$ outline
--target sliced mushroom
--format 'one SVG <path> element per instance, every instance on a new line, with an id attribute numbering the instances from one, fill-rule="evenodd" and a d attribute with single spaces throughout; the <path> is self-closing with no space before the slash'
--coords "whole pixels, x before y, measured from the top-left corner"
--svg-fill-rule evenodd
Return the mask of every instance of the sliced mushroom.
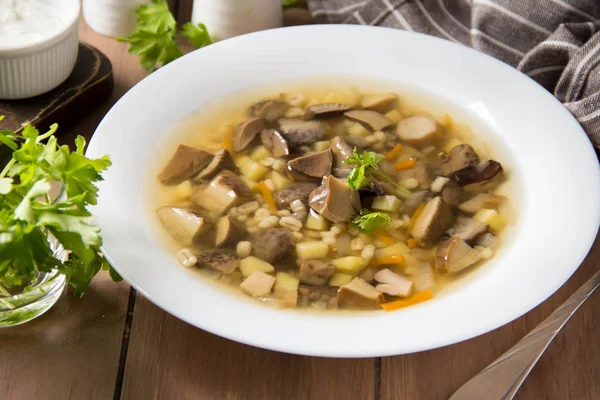
<path id="1" fill-rule="evenodd" d="M 196 183 L 202 183 L 215 177 L 219 173 L 224 170 L 237 171 L 237 168 L 229 152 L 225 149 L 221 149 L 215 153 L 213 158 L 209 164 L 192 179 Z"/>
<path id="2" fill-rule="evenodd" d="M 324 285 L 331 276 L 336 271 L 336 267 L 331 263 L 315 259 L 310 260 L 301 260 L 298 277 L 301 282 L 312 285 Z"/>
<path id="3" fill-rule="evenodd" d="M 337 136 L 330 140 L 330 148 L 332 153 L 333 159 L 333 167 L 340 169 L 351 169 L 353 168 L 352 164 L 345 163 L 344 161 L 348 158 L 353 156 L 353 149 L 345 140 L 338 136 Z"/>
<path id="4" fill-rule="evenodd" d="M 275 129 L 264 129 L 261 134 L 261 141 L 264 147 L 273 153 L 273 155 L 278 158 L 290 155 L 290 149 L 288 143 L 284 137 Z"/>
<path id="5" fill-rule="evenodd" d="M 441 165 L 442 174 L 446 176 L 450 176 L 456 172 L 466 168 L 476 166 L 479 161 L 477 154 L 471 146 L 467 144 L 460 144 L 451 149 L 446 159 Z"/>
<path id="6" fill-rule="evenodd" d="M 211 162 L 213 155 L 201 149 L 196 148 L 184 145 L 179 145 L 174 155 L 162 171 L 158 176 L 159 180 L 164 184 L 178 184 L 190 178 L 206 167 Z"/>
<path id="7" fill-rule="evenodd" d="M 342 286 L 338 291 L 337 298 L 339 307 L 349 308 L 370 309 L 377 308 L 383 299 L 383 295 L 379 292 L 371 285 L 362 279 L 360 278 L 355 278 L 347 284 Z"/>
<path id="8" fill-rule="evenodd" d="M 252 245 L 253 255 L 260 259 L 272 264 L 277 261 L 282 259 L 292 252 L 295 248 L 295 241 L 292 232 L 286 229 L 274 228 L 276 229 L 269 229 L 259 233 L 252 239 Z"/>
<path id="9" fill-rule="evenodd" d="M 254 139 L 265 127 L 266 121 L 264 118 L 251 118 L 239 124 L 232 138 L 232 148 L 235 153 L 239 152 L 245 149 Z"/>
<path id="10" fill-rule="evenodd" d="M 296 158 L 288 162 L 288 167 L 296 172 L 300 173 L 313 178 L 321 178 L 330 174 L 332 166 L 332 157 L 331 150 L 329 149 L 324 151 Z"/>
<path id="11" fill-rule="evenodd" d="M 468 198 L 468 194 L 463 188 L 453 181 L 448 181 L 444 186 L 442 190 L 441 195 L 442 199 L 448 204 L 455 207 L 459 206 L 462 203 Z"/>
<path id="12" fill-rule="evenodd" d="M 308 198 L 311 192 L 317 188 L 317 184 L 310 182 L 296 182 L 291 185 L 285 189 L 274 192 L 273 194 L 276 205 L 280 208 L 290 208 L 291 203 L 295 200 L 300 200 L 304 204 L 308 206 Z"/>
<path id="13" fill-rule="evenodd" d="M 437 122 L 434 118 L 427 116 L 414 116 L 405 119 L 399 122 L 396 129 L 396 133 L 400 139 L 409 144 L 417 146 L 425 146 L 436 140 L 439 134 L 439 128 Z"/>
<path id="14" fill-rule="evenodd" d="M 405 198 L 403 203 L 400 209 L 400 213 L 408 216 L 412 215 L 419 206 L 425 199 L 429 195 L 429 191 L 419 191 L 411 194 Z"/>
<path id="15" fill-rule="evenodd" d="M 189 247 L 198 242 L 207 232 L 210 228 L 211 224 L 207 220 L 201 213 L 184 208 L 163 206 L 157 210 L 157 215 L 160 221 L 170 235 L 181 245 L 185 247 Z"/>
<path id="16" fill-rule="evenodd" d="M 382 114 L 376 111 L 370 110 L 352 110 L 354 111 L 349 111 L 344 114 L 346 117 L 354 121 L 356 121 L 368 127 L 374 131 L 381 131 L 386 128 L 392 125 L 392 121 L 391 121 Z"/>
<path id="17" fill-rule="evenodd" d="M 321 118 L 335 116 L 351 109 L 352 107 L 344 104 L 336 103 L 324 103 L 322 104 L 317 104 L 307 107 L 305 114 L 305 119 Z"/>
<path id="18" fill-rule="evenodd" d="M 412 281 L 387 269 L 383 269 L 374 274 L 374 279 L 380 283 L 376 287 L 377 291 L 394 296 L 406 297 L 410 295 L 413 285 Z"/>
<path id="19" fill-rule="evenodd" d="M 330 175 L 326 178 L 324 183 L 313 191 L 309 196 L 309 206 L 327 219 L 335 223 L 348 221 L 357 214 L 361 207 L 359 195 L 357 191 L 352 189 L 344 182 Z"/>
<path id="20" fill-rule="evenodd" d="M 479 235 L 487 231 L 488 225 L 482 223 L 474 219 L 466 217 L 458 216 L 453 226 L 450 230 L 449 233 L 451 237 L 456 237 L 465 240 L 466 242 L 470 242 L 476 238 Z"/>
<path id="21" fill-rule="evenodd" d="M 298 119 L 280 119 L 279 121 L 281 134 L 287 141 L 290 146 L 296 148 L 305 145 L 311 144 L 320 140 L 325 136 L 326 131 L 322 124 L 318 121 L 306 121 Z"/>
<path id="22" fill-rule="evenodd" d="M 385 106 L 396 100 L 397 96 L 391 93 L 389 94 L 382 94 L 368 95 L 363 97 L 361 103 L 364 109 L 373 109 Z"/>
<path id="23" fill-rule="evenodd" d="M 490 180 L 497 176 L 502 171 L 502 167 L 500 163 L 494 160 L 490 160 L 486 162 L 478 165 L 478 166 L 466 168 L 455 173 L 454 178 L 461 187 L 475 183 L 485 182 Z"/>
<path id="24" fill-rule="evenodd" d="M 442 273 L 454 274 L 463 270 L 477 263 L 482 258 L 479 252 L 470 247 L 463 239 L 457 237 L 445 241 L 439 244 L 436 251 L 436 256 L 435 265 L 437 270 Z"/>
<path id="25" fill-rule="evenodd" d="M 247 234 L 245 226 L 236 219 L 231 216 L 227 215 L 222 217 L 217 221 L 216 228 L 216 239 L 215 243 L 216 247 L 221 247 L 225 246 L 234 245 L 240 240 Z"/>
<path id="26" fill-rule="evenodd" d="M 418 183 L 418 188 L 423 190 L 429 188 L 431 183 L 430 174 L 427 166 L 425 162 L 418 160 L 412 168 L 405 169 L 397 172 L 397 179 L 401 182 L 408 179 L 415 179 Z"/>
<path id="27" fill-rule="evenodd" d="M 273 286 L 275 282 L 275 277 L 261 271 L 253 271 L 240 285 L 241 289 L 248 294 L 254 297 L 259 297 L 268 296 L 271 292 Z"/>
<path id="28" fill-rule="evenodd" d="M 195 203 L 208 210 L 218 213 L 222 213 L 232 206 L 252 197 L 252 192 L 240 177 L 231 171 L 225 170 L 220 173 L 210 181 L 209 185 L 204 189 L 197 192 L 191 199 Z"/>
<path id="29" fill-rule="evenodd" d="M 197 256 L 198 261 L 196 265 L 200 267 L 208 267 L 216 271 L 227 275 L 232 273 L 239 266 L 239 260 L 231 251 L 217 249 L 219 250 L 214 250 L 203 253 Z"/>
<path id="30" fill-rule="evenodd" d="M 419 242 L 426 246 L 430 246 L 434 244 L 441 238 L 445 231 L 451 227 L 453 222 L 453 214 L 451 208 L 439 197 L 435 197 L 428 201 L 422 211 L 415 220 L 411 230 L 412 236 Z"/>
<path id="31" fill-rule="evenodd" d="M 367 148 L 371 145 L 367 140 L 365 137 L 358 135 L 348 135 L 344 137 L 344 140 L 353 148 L 355 147 L 360 150 L 363 150 Z"/>
<path id="32" fill-rule="evenodd" d="M 352 169 L 337 168 L 332 168 L 332 170 L 331 174 L 337 178 L 344 180 L 346 180 L 351 173 L 352 171 Z"/>
<path id="33" fill-rule="evenodd" d="M 477 213 L 480 209 L 485 208 L 495 208 L 504 202 L 507 199 L 503 196 L 487 193 L 481 193 L 468 200 L 458 206 L 459 210 L 469 214 L 473 214 Z"/>
<path id="34" fill-rule="evenodd" d="M 288 106 L 287 103 L 281 101 L 275 100 L 268 100 L 257 103 L 250 108 L 250 112 L 253 117 L 264 118 L 269 122 L 273 122 L 280 118 L 284 116 Z"/>

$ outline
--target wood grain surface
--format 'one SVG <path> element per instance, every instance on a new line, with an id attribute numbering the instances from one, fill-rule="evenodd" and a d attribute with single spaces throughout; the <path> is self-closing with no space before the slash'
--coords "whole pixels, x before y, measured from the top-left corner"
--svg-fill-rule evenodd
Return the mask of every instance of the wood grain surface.
<path id="1" fill-rule="evenodd" d="M 456 345 L 417 354 L 379 359 L 331 359 L 294 356 L 254 348 L 220 338 L 191 326 L 171 316 L 138 295 L 128 304 L 130 289 L 126 283 L 115 284 L 103 273 L 94 280 L 86 297 L 80 300 L 66 293 L 54 308 L 38 320 L 20 327 L 0 330 L 0 400 L 59 399 L 303 399 L 375 399 L 430 400 L 445 399 L 462 384 L 513 345 L 547 316 L 600 267 L 600 242 L 597 242 L 582 267 L 555 295 L 534 310 L 510 324 L 485 335 Z M 560 334 L 536 367 L 517 396 L 518 400 L 600 400 L 600 320 L 597 315 L 600 304 L 600 295 L 596 294 L 578 312 Z M 112 60 L 115 77 L 115 89 L 111 98 L 76 127 L 63 134 L 61 141 L 71 143 L 77 133 L 90 138 L 97 125 L 115 101 L 146 75 L 136 57 L 127 53 L 127 45 L 94 33 L 82 21 L 80 37 L 103 51 Z M 182 0 L 175 6 L 181 22 L 191 9 L 192 0 Z"/>

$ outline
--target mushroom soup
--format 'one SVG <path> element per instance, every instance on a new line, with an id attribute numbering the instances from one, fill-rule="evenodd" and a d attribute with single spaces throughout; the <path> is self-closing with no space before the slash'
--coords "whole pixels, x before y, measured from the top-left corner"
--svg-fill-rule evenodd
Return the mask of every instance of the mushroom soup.
<path id="1" fill-rule="evenodd" d="M 501 193 L 509 177 L 503 162 L 491 158 L 484 143 L 464 124 L 455 122 L 450 115 L 412 95 L 408 90 L 387 91 L 374 84 L 360 89 L 326 81 L 315 85 L 281 85 L 278 90 L 254 89 L 205 106 L 199 112 L 177 126 L 169 139 L 178 138 L 176 147 L 169 148 L 151 183 L 153 211 L 182 266 L 202 270 L 217 280 L 265 303 L 288 308 L 351 309 L 382 309 L 389 311 L 419 303 L 435 296 L 441 284 L 470 272 L 494 256 L 503 231 L 510 220 L 510 200 Z"/>

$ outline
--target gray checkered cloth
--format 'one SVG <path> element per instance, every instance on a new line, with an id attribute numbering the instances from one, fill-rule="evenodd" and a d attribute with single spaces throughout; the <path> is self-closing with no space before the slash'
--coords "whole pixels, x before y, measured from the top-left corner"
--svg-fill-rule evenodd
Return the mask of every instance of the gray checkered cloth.
<path id="1" fill-rule="evenodd" d="M 466 45 L 495 57 L 513 66 L 529 76 L 555 95 L 578 120 L 596 147 L 600 149 L 600 0 L 307 0 L 315 23 L 356 24 L 385 26 L 429 34 Z"/>

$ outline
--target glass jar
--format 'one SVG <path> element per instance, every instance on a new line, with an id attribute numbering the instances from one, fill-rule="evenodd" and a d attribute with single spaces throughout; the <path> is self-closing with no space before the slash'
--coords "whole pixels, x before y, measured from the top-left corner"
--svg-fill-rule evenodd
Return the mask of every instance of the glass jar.
<path id="1" fill-rule="evenodd" d="M 31 320 L 43 314 L 53 306 L 60 297 L 64 290 L 66 282 L 66 277 L 55 270 L 48 273 L 39 273 L 35 280 L 24 287 L 7 289 L 0 287 L 0 328 L 15 326 Z M 61 261 L 65 261 L 67 257 L 67 253 L 59 242 L 54 237 L 49 237 L 49 239 L 54 256 Z"/>
<path id="2" fill-rule="evenodd" d="M 194 0 L 192 18 L 193 24 L 204 23 L 207 27 L 209 33 L 214 41 L 216 41 L 252 32 L 280 27 L 282 26 L 282 16 L 283 12 L 281 0 Z"/>

